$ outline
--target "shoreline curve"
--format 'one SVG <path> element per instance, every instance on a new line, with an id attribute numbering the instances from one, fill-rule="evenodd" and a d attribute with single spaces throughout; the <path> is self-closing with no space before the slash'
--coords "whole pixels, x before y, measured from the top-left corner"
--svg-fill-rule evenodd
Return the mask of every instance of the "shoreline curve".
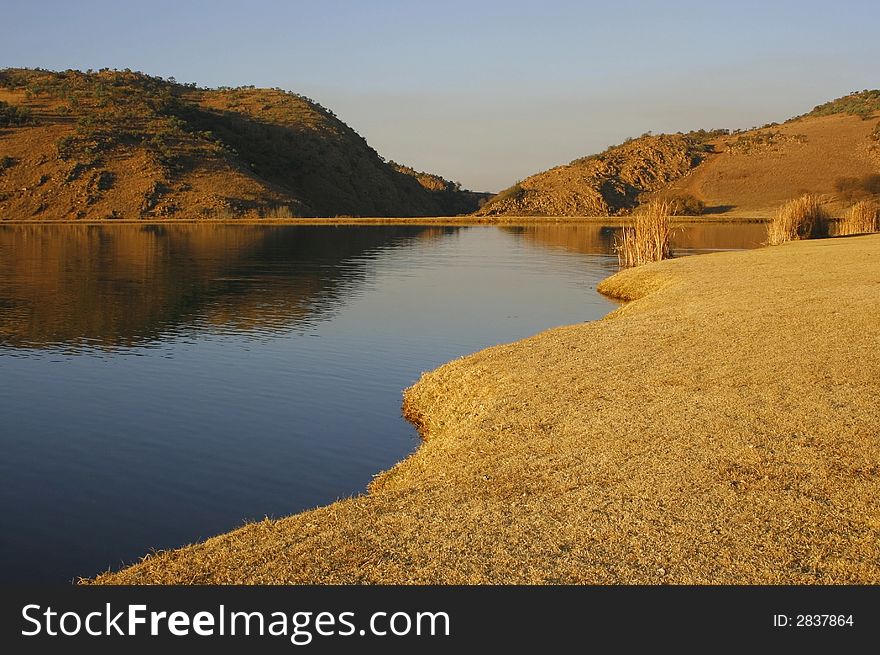
<path id="1" fill-rule="evenodd" d="M 789 243 L 779 247 L 687 257 L 622 271 L 600 283 L 600 292 L 630 301 L 600 320 L 548 330 L 514 343 L 492 347 L 450 362 L 426 374 L 404 393 L 404 412 L 424 437 L 417 451 L 375 479 L 366 494 L 281 519 L 253 523 L 194 545 L 152 554 L 136 565 L 81 582 L 104 584 L 493 584 L 825 584 L 880 583 L 880 306 L 880 235 Z"/>

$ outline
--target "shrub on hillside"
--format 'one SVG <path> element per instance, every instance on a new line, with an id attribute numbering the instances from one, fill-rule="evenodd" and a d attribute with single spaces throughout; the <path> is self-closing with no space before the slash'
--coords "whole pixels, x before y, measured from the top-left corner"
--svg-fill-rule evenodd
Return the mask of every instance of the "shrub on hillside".
<path id="1" fill-rule="evenodd" d="M 841 199 L 852 202 L 857 199 L 864 198 L 871 196 L 880 195 L 880 174 L 876 173 L 872 173 L 860 177 L 841 177 L 836 179 L 834 183 L 834 188 Z"/>
<path id="2" fill-rule="evenodd" d="M 486 205 L 490 205 L 506 201 L 515 201 L 521 199 L 525 194 L 525 190 L 518 182 L 512 186 L 500 192 L 489 200 Z"/>
<path id="3" fill-rule="evenodd" d="M 842 113 L 859 116 L 865 119 L 871 118 L 875 112 L 880 111 L 880 90 L 866 90 L 854 93 L 817 106 L 807 116 L 824 116 Z"/>
<path id="4" fill-rule="evenodd" d="M 29 108 L 14 106 L 4 101 L 0 101 L 0 127 L 9 127 L 22 126 L 34 124 L 34 119 L 32 113 Z"/>
<path id="5" fill-rule="evenodd" d="M 690 193 L 682 192 L 673 192 L 659 196 L 655 196 L 654 199 L 667 203 L 669 206 L 669 212 L 671 216 L 697 216 L 702 214 L 705 210 L 705 203 Z M 643 194 L 639 199 L 640 206 L 647 206 L 652 200 L 649 194 Z"/>

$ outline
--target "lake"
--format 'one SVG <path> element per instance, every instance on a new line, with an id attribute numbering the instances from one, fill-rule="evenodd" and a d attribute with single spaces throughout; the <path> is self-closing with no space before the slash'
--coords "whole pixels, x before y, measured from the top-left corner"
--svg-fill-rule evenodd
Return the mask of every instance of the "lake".
<path id="1" fill-rule="evenodd" d="M 418 445 L 418 434 L 400 415 L 401 392 L 427 370 L 480 348 L 525 337 L 551 327 L 601 318 L 616 305 L 595 292 L 596 283 L 618 269 L 611 248 L 615 227 L 596 225 L 537 225 L 516 227 L 172 225 L 74 225 L 0 225 L 0 472 L 3 482 L 0 498 L 0 581 L 65 582 L 130 563 L 151 550 L 184 545 L 268 516 L 278 517 L 363 492 L 373 475 L 402 459 Z M 678 254 L 755 247 L 765 236 L 764 224 L 708 224 L 687 226 L 675 233 Z"/>

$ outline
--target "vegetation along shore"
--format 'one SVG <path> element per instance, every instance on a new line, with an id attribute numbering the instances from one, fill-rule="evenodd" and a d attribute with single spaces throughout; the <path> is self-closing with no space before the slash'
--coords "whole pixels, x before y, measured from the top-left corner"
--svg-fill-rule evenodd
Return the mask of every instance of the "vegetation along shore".
<path id="1" fill-rule="evenodd" d="M 414 454 L 374 480 L 369 493 L 279 520 L 264 520 L 185 548 L 152 554 L 134 566 L 84 582 L 111 583 L 880 583 L 880 331 L 880 235 L 789 242 L 775 247 L 667 260 L 621 271 L 600 284 L 601 292 L 628 302 L 601 321 L 556 328 L 512 344 L 493 347 L 449 363 L 427 374 L 405 393 L 404 410 L 425 439 Z"/>
<path id="2" fill-rule="evenodd" d="M 699 129 L 671 134 L 645 134 L 520 180 L 496 194 L 465 190 L 457 182 L 385 159 L 331 110 L 305 96 L 278 88 L 230 87 L 206 88 L 129 70 L 65 71 L 0 68 L 0 221 L 292 221 L 317 218 L 342 223 L 365 218 L 411 221 L 413 217 L 453 217 L 462 223 L 626 217 L 653 201 L 668 202 L 672 215 L 741 220 L 770 217 L 779 205 L 805 193 L 814 193 L 834 216 L 839 218 L 854 202 L 880 195 L 880 90 L 864 90 L 820 105 L 804 115 L 750 129 Z"/>

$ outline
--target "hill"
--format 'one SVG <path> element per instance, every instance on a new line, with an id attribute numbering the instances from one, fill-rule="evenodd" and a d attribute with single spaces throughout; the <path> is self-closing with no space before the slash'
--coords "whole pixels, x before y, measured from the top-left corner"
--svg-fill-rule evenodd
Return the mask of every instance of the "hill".
<path id="1" fill-rule="evenodd" d="M 858 198 L 880 193 L 880 91 L 863 91 L 820 105 L 810 112 L 783 123 L 745 131 L 703 130 L 683 134 L 645 135 L 604 151 L 526 178 L 492 198 L 477 213 L 484 216 L 562 215 L 627 215 L 647 198 L 666 197 L 675 200 L 682 215 L 706 212 L 731 215 L 766 216 L 782 202 L 805 192 L 818 192 L 833 209 L 838 209 Z"/>
<path id="2" fill-rule="evenodd" d="M 382 159 L 356 132 L 327 109 L 306 97 L 278 89 L 234 88 L 205 89 L 136 72 L 105 69 L 95 72 L 0 69 L 0 219 L 210 218 L 320 216 L 420 216 L 472 213 L 488 195 L 461 190 L 459 184 Z"/>

